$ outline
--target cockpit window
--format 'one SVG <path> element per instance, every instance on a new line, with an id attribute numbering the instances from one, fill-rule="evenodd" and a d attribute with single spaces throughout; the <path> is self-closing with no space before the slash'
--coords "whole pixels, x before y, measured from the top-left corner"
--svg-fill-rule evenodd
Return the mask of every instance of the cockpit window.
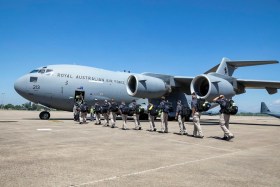
<path id="1" fill-rule="evenodd" d="M 38 79 L 38 77 L 30 77 L 30 82 L 36 83 Z"/>
<path id="2" fill-rule="evenodd" d="M 44 72 L 45 74 L 45 69 L 40 69 L 38 72 L 43 74 Z"/>
<path id="3" fill-rule="evenodd" d="M 43 74 L 52 75 L 53 71 L 52 69 L 47 69 L 47 67 L 44 67 L 39 69 L 33 70 L 29 73 L 39 73 Z"/>
<path id="4" fill-rule="evenodd" d="M 40 70 L 36 69 L 38 70 L 33 70 L 29 73 L 36 73 Z"/>

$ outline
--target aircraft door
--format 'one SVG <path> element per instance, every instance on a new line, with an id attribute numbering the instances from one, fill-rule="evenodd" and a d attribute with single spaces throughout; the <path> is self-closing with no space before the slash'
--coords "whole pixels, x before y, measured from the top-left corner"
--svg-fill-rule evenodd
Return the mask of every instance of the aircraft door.
<path id="1" fill-rule="evenodd" d="M 75 104 L 77 101 L 82 101 L 80 100 L 84 101 L 85 99 L 85 91 L 79 90 L 75 90 L 74 100 Z"/>

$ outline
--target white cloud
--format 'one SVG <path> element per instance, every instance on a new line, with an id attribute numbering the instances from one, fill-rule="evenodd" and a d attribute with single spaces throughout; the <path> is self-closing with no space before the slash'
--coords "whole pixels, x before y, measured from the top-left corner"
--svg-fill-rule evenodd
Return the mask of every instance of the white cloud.
<path id="1" fill-rule="evenodd" d="M 275 105 L 280 105 L 280 99 L 276 100 L 272 103 Z"/>

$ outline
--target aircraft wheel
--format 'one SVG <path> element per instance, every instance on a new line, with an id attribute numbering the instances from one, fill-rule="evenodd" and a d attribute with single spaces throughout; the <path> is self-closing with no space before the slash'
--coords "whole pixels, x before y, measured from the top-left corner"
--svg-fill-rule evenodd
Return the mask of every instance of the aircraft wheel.
<path id="1" fill-rule="evenodd" d="M 40 119 L 44 120 L 48 120 L 50 117 L 50 113 L 46 111 L 42 111 L 44 112 L 41 112 L 39 116 L 40 118 Z"/>
<path id="2" fill-rule="evenodd" d="M 148 114 L 146 113 L 142 113 L 144 114 L 140 114 L 139 119 L 142 120 L 148 120 Z"/>

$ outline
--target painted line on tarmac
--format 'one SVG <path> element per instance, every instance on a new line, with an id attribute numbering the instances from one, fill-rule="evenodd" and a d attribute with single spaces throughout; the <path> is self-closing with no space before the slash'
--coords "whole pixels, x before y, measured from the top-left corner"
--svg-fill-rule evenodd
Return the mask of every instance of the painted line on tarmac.
<path id="1" fill-rule="evenodd" d="M 186 162 L 175 164 L 164 166 L 156 168 L 145 170 L 128 174 L 121 175 L 119 176 L 115 176 L 108 178 L 97 180 L 89 182 L 76 185 L 69 185 L 72 187 L 72 186 L 77 187 L 81 186 L 90 185 L 102 182 L 110 181 L 118 179 L 127 177 L 132 176 L 143 174 L 150 172 L 151 172 L 168 168 L 170 168 L 178 166 L 183 166 L 189 164 L 198 162 L 202 161 L 209 160 L 226 156 L 231 155 L 236 153 L 238 152 L 233 152 L 235 153 L 229 153 L 217 156 L 200 159 Z"/>
<path id="2" fill-rule="evenodd" d="M 251 149 L 243 150 L 238 151 L 224 154 L 216 156 L 206 158 L 190 161 L 185 162 L 181 163 L 164 166 L 155 168 L 132 173 L 128 174 L 121 175 L 119 176 L 115 176 L 98 180 L 93 181 L 76 185 L 70 185 L 70 187 L 77 187 L 82 186 L 91 185 L 103 182 L 110 181 L 127 177 L 139 175 L 151 172 L 174 167 L 187 165 L 193 163 L 209 160 L 213 159 L 220 158 L 227 156 L 233 155 L 242 152 L 249 151 L 253 149 L 257 149 L 262 148 L 272 147 L 280 145 L 280 143 L 276 143 L 278 144 L 273 144 L 264 146 L 256 147 Z"/>
<path id="3" fill-rule="evenodd" d="M 42 129 L 37 129 L 37 131 L 52 131 L 52 129 L 46 128 Z"/>

